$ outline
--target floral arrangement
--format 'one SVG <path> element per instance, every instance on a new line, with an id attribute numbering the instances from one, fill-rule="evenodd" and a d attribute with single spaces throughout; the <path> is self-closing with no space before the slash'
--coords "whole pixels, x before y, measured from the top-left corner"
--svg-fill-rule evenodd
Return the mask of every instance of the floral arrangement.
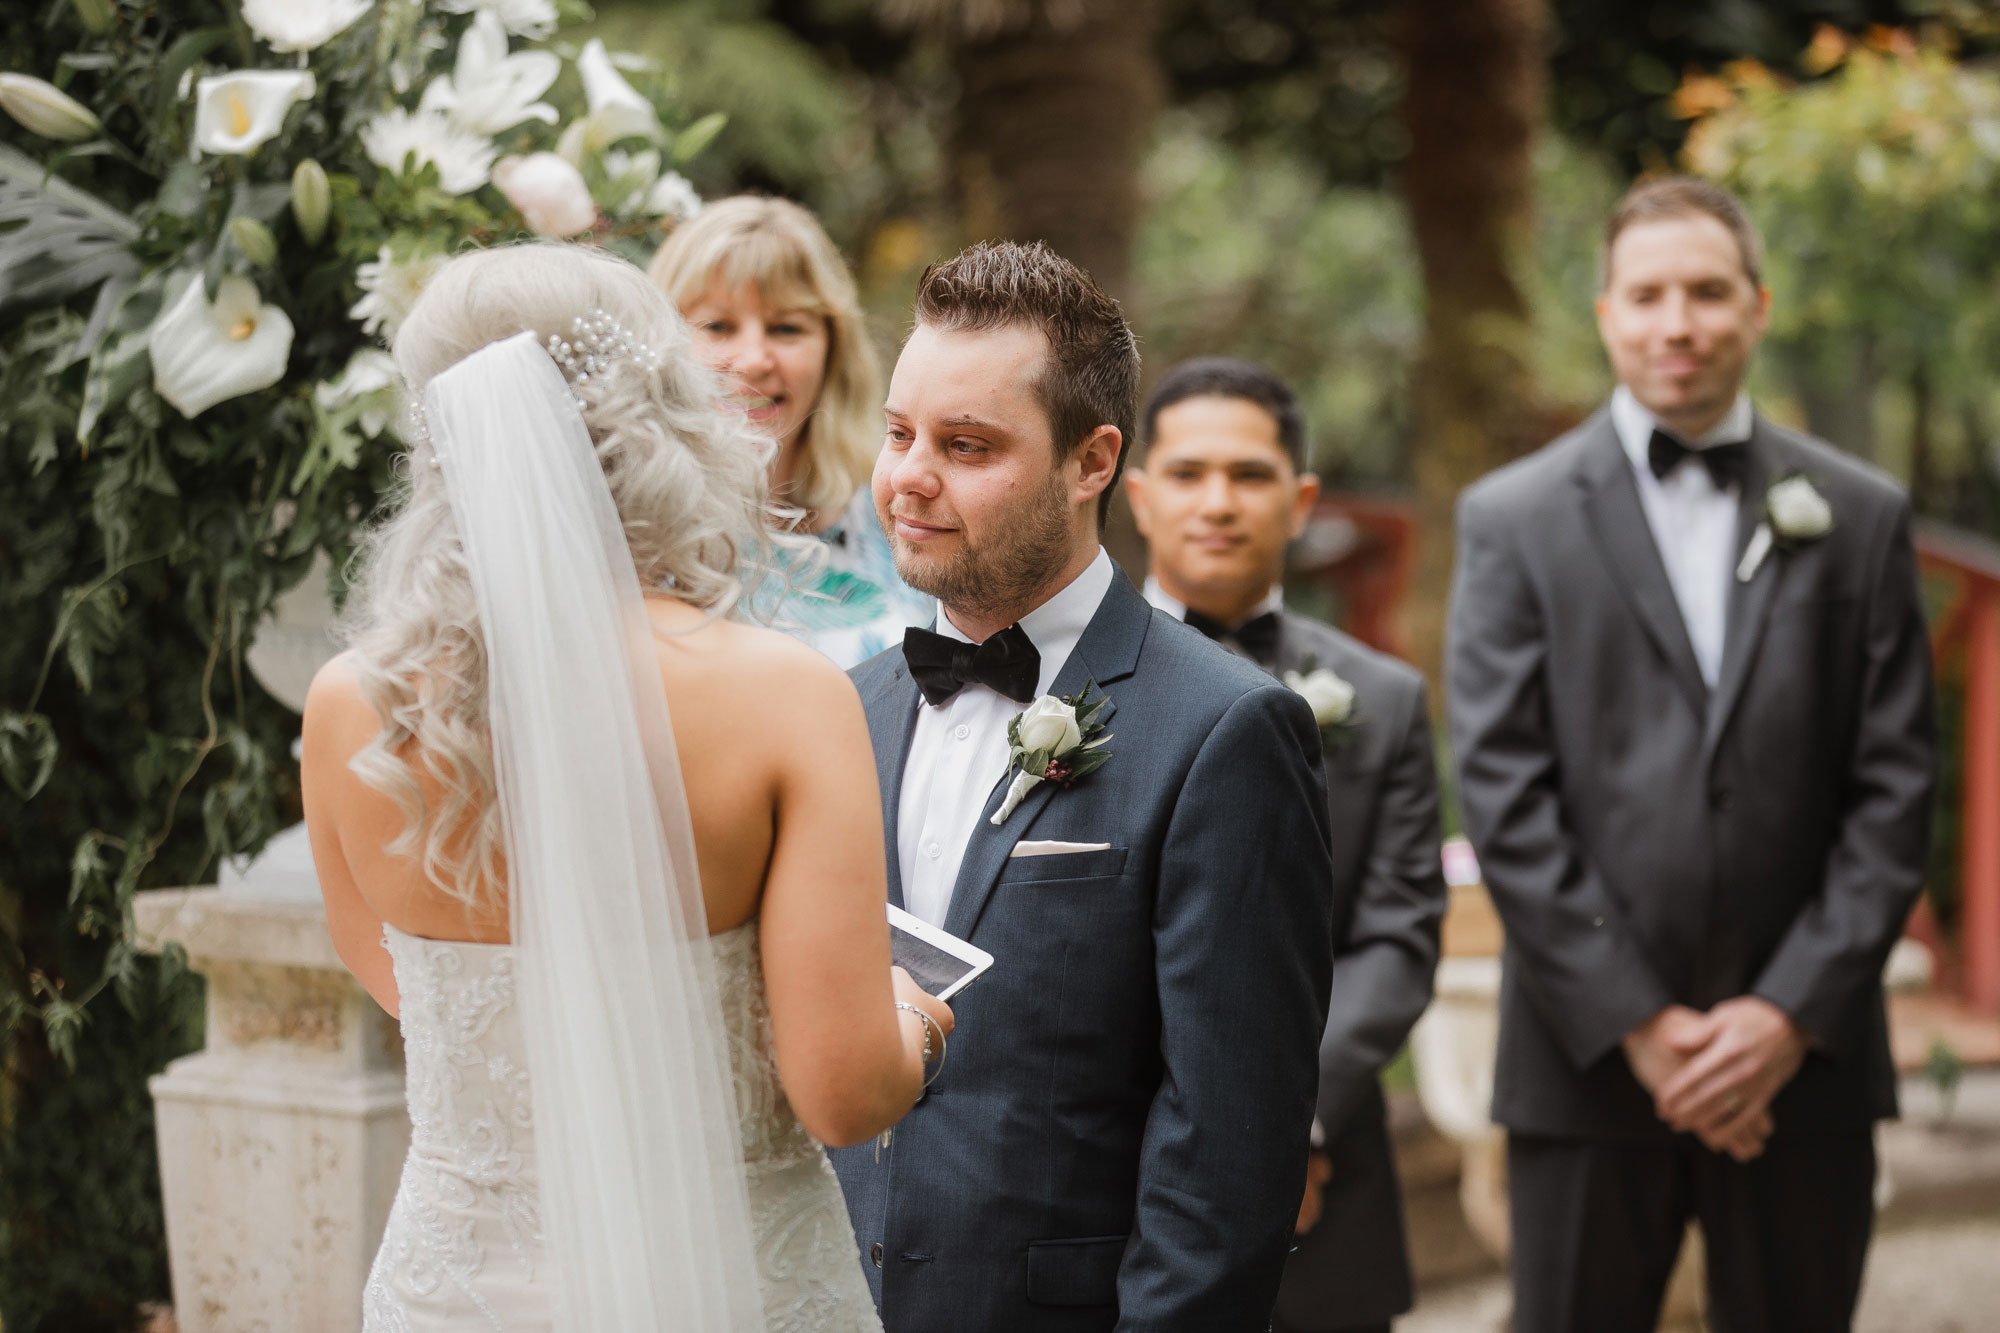
<path id="1" fill-rule="evenodd" d="M 0 431 L 0 743 L 0 1179 L 0 1323 L 55 1327 L 94 1321 L 104 1301 L 136 1301 L 164 1290 L 145 1075 L 182 1049 L 199 1021 L 198 991 L 132 939 L 130 901 L 138 889 L 210 882 L 219 856 L 250 852 L 299 815 L 293 716 L 247 678 L 243 649 L 278 597 L 327 556 L 338 566 L 392 478 L 395 380 L 382 346 L 435 266 L 455 250 L 533 235 L 587 238 L 643 261 L 672 220 L 700 206 L 681 169 L 715 137 L 722 118 L 682 115 L 644 62 L 562 34 L 585 11 L 568 0 L 40 0 L 0 8 Z M 77 1153 L 85 1140 L 124 1144 L 119 1153 Z"/>

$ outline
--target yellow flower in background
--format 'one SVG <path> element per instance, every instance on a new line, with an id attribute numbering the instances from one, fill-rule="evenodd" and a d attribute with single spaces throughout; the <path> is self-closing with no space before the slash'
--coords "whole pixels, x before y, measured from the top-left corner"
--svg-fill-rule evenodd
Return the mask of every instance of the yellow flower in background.
<path id="1" fill-rule="evenodd" d="M 279 133 L 292 106 L 315 95 L 317 82 L 309 71 L 258 71 L 240 71 L 204 77 L 196 85 L 195 147 L 201 152 L 220 155 L 249 154 Z"/>
<path id="2" fill-rule="evenodd" d="M 100 130 L 99 119 L 80 103 L 46 81 L 29 75 L 0 73 L 0 109 L 31 132 L 53 140 L 68 142 L 89 138 Z"/>
<path id="3" fill-rule="evenodd" d="M 262 303 L 256 284 L 238 275 L 223 278 L 212 303 L 207 299 L 199 275 L 191 275 L 180 295 L 151 328 L 148 339 L 156 392 L 190 420 L 217 403 L 275 385 L 285 375 L 294 334 L 292 322 L 280 307 Z"/>

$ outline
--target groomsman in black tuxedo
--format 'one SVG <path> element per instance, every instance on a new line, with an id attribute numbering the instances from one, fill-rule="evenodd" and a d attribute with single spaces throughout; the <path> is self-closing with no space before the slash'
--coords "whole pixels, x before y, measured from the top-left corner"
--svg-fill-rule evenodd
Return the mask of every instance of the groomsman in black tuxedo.
<path id="1" fill-rule="evenodd" d="M 1651 1331 L 1688 1219 L 1705 1233 L 1711 1319 L 1730 1333 L 1848 1328 L 1872 1230 L 1873 1122 L 1897 1111 L 1880 973 L 1922 882 L 1935 768 L 1931 667 L 1919 598 L 1907 495 L 1873 468 L 1758 416 L 1741 384 L 1768 317 L 1757 235 L 1736 198 L 1705 182 L 1673 177 L 1636 186 L 1610 217 L 1597 314 L 1619 386 L 1608 407 L 1564 438 L 1476 483 L 1460 501 L 1448 654 L 1451 731 L 1465 820 L 1507 934 L 1494 1117 L 1508 1129 L 1517 1331 Z"/>
<path id="2" fill-rule="evenodd" d="M 1156 606 L 1301 689 L 1323 723 L 1334 882 L 1332 1001 L 1321 1045 L 1315 1136 L 1295 1249 L 1287 1264 L 1273 1319 L 1279 1333 L 1385 1330 L 1413 1301 L 1401 1206 L 1379 1077 L 1431 997 L 1446 890 L 1441 871 L 1438 788 L 1421 674 L 1282 603 L 1281 582 L 1286 544 L 1301 532 L 1318 493 L 1318 480 L 1304 469 L 1304 428 L 1293 391 L 1267 369 L 1238 359 L 1204 358 L 1176 365 L 1159 383 L 1144 412 L 1145 467 L 1128 475 L 1128 494 L 1151 551 L 1146 596 Z"/>

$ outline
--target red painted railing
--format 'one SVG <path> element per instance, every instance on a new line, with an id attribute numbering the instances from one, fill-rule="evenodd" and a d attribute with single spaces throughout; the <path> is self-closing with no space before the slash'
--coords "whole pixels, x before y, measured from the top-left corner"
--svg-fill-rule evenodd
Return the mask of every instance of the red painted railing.
<path id="1" fill-rule="evenodd" d="M 1944 525 L 1921 524 L 1916 541 L 1923 572 L 1950 587 L 1949 601 L 1932 626 L 1934 649 L 1941 663 L 1950 654 L 1961 654 L 1964 671 L 1963 747 L 1957 974 L 1966 1002 L 1981 1012 L 2000 1015 L 2000 543 Z"/>

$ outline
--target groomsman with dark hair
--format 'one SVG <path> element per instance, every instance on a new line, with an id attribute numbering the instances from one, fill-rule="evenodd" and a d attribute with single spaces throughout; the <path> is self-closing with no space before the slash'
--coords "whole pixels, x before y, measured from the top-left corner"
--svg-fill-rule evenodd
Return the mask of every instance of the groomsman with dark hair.
<path id="1" fill-rule="evenodd" d="M 1639 184 L 1610 216 L 1596 314 L 1619 386 L 1609 405 L 1572 433 L 1475 484 L 1460 500 L 1448 653 L 1448 703 L 1465 820 L 1507 934 L 1494 1117 L 1508 1129 L 1516 1328 L 1523 1333 L 1651 1331 L 1688 1220 L 1705 1233 L 1711 1319 L 1732 1333 L 1849 1328 L 1873 1223 L 1873 1122 L 1897 1112 L 1880 973 L 1922 883 L 1936 764 L 1930 663 L 1905 492 L 1869 466 L 1757 415 L 1741 384 L 1769 312 L 1756 233 L 1737 199 L 1706 182 L 1674 177 Z"/>
<path id="2" fill-rule="evenodd" d="M 1282 603 L 1281 579 L 1287 542 L 1301 533 L 1318 493 L 1318 480 L 1304 469 L 1304 428 L 1295 395 L 1276 375 L 1247 361 L 1207 358 L 1181 363 L 1161 380 L 1143 413 L 1144 467 L 1127 475 L 1128 494 L 1151 549 L 1147 599 L 1305 693 L 1322 722 L 1334 872 L 1333 990 L 1321 1048 L 1316 1123 L 1296 1249 L 1287 1264 L 1273 1320 L 1279 1333 L 1382 1330 L 1413 1301 L 1401 1206 L 1379 1076 L 1430 999 L 1446 890 L 1441 871 L 1437 779 L 1421 674 Z"/>

